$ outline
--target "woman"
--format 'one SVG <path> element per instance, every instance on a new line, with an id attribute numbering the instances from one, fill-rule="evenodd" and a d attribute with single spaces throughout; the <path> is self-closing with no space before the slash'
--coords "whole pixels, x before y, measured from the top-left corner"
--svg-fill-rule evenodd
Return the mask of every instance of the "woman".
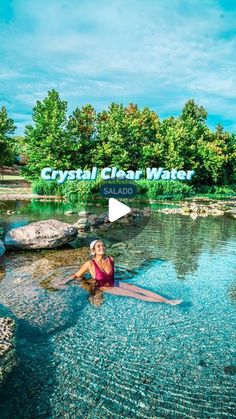
<path id="1" fill-rule="evenodd" d="M 70 278 L 76 279 L 81 281 L 83 285 L 87 288 L 85 284 L 90 282 L 90 292 L 92 288 L 94 296 L 96 293 L 96 289 L 101 296 L 101 292 L 134 298 L 141 300 L 150 302 L 163 303 L 174 305 L 180 304 L 183 300 L 169 300 L 161 296 L 156 293 L 125 282 L 120 280 L 114 280 L 114 261 L 112 257 L 106 257 L 105 252 L 105 246 L 103 242 L 97 239 L 91 242 L 90 248 L 92 259 L 84 263 L 78 271 Z M 83 275 L 88 272 L 92 275 L 92 280 L 88 281 L 83 281 Z M 92 287 L 94 283 L 96 287 Z"/>

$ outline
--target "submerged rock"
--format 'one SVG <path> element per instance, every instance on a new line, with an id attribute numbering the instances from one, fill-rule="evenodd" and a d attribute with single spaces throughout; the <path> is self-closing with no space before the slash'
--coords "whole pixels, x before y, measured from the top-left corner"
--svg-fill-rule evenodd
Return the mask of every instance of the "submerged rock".
<path id="1" fill-rule="evenodd" d="M 53 334 L 58 331 L 71 326 L 81 314 L 83 310 L 87 305 L 87 292 L 78 285 L 66 286 L 64 291 L 59 290 L 54 287 L 55 282 L 67 278 L 66 269 L 59 269 L 52 273 L 42 276 L 42 280 L 40 284 L 35 280 L 29 277 L 24 279 L 20 282 L 12 281 L 8 282 L 8 288 L 4 288 L 4 292 L 0 293 L 1 300 L 5 306 L 17 317 L 19 328 L 19 336 L 24 338 L 33 339 L 39 336 L 44 336 Z M 42 281 L 48 280 L 48 284 L 47 288 L 43 286 Z M 54 292 L 50 290 L 50 283 L 54 289 Z"/>
<path id="2" fill-rule="evenodd" d="M 225 374 L 234 375 L 236 374 L 236 365 L 228 365 L 230 366 L 225 366 L 224 369 Z"/>
<path id="3" fill-rule="evenodd" d="M 109 223 L 109 217 L 107 212 L 101 214 L 96 218 L 95 222 L 97 226 L 101 225 L 105 223 Z"/>
<path id="4" fill-rule="evenodd" d="M 32 223 L 26 226 L 21 227 L 10 230 L 6 235 L 4 241 L 7 247 L 22 249 L 52 249 L 57 248 L 66 244 L 72 241 L 76 238 L 78 231 L 76 227 L 66 223 L 57 220 L 51 219 Z"/>
<path id="5" fill-rule="evenodd" d="M 0 242 L 0 257 L 4 255 L 3 254 L 5 253 L 5 247 L 3 242 L 2 241 L 1 239 Z"/>
<path id="6" fill-rule="evenodd" d="M 79 230 L 85 230 L 90 228 L 90 224 L 88 220 L 86 219 L 88 218 L 82 217 L 84 218 L 80 218 L 74 225 Z"/>
<path id="7" fill-rule="evenodd" d="M 11 258 L 6 261 L 6 270 L 4 280 L 1 284 L 0 291 L 0 317 L 12 317 L 17 318 L 18 336 L 21 338 L 33 339 L 39 336 L 43 336 L 50 335 L 58 331 L 71 326 L 83 312 L 83 308 L 88 305 L 87 297 L 88 292 L 81 287 L 79 282 L 69 283 L 63 291 L 57 288 L 57 283 L 68 278 L 79 269 L 80 265 L 85 261 L 88 256 L 88 248 L 78 249 L 67 248 L 42 252 L 16 252 L 12 253 Z M 4 305 L 4 312 L 2 308 Z"/>
<path id="8" fill-rule="evenodd" d="M 81 217 L 87 217 L 92 214 L 91 212 L 87 211 L 83 210 L 85 211 L 81 211 L 77 214 Z"/>
<path id="9" fill-rule="evenodd" d="M 235 219 L 236 219 L 236 208 L 231 208 L 227 210 L 223 213 L 226 215 Z"/>
<path id="10" fill-rule="evenodd" d="M 12 318 L 6 317 L 1 317 L 0 320 L 0 383 L 2 382 L 7 374 L 11 372 L 12 369 L 17 363 L 15 344 L 15 329 L 16 327 L 15 322 Z"/>
<path id="11" fill-rule="evenodd" d="M 67 212 L 66 210 L 64 214 L 67 216 L 71 215 L 76 214 L 76 212 L 72 210 L 67 210 Z"/>
<path id="12" fill-rule="evenodd" d="M 101 229 L 106 228 L 112 225 L 112 224 L 109 220 L 108 212 L 105 212 L 99 215 L 97 215 L 87 211 L 82 211 L 78 213 L 80 217 L 74 225 L 80 232 L 84 231 L 91 230 L 98 227 Z M 125 216 L 116 221 L 122 224 L 128 224 L 132 223 L 132 220 L 140 216 L 145 217 L 150 217 L 150 208 L 138 209 L 140 208 L 132 208 L 130 212 Z"/>
<path id="13" fill-rule="evenodd" d="M 98 216 L 95 214 L 90 214 L 87 218 L 88 222 L 92 227 L 97 225 L 97 220 Z"/>

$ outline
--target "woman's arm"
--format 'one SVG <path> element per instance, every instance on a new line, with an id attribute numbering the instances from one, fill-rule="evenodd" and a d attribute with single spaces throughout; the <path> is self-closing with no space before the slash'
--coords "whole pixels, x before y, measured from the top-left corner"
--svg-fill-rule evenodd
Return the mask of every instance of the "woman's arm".
<path id="1" fill-rule="evenodd" d="M 68 279 L 60 281 L 60 284 L 65 285 L 71 281 L 75 279 L 79 280 L 82 279 L 83 275 L 87 272 L 89 271 L 90 267 L 90 261 L 88 261 L 84 263 L 79 270 L 79 271 L 72 275 Z"/>
<path id="2" fill-rule="evenodd" d="M 82 279 L 83 275 L 90 270 L 90 261 L 88 261 L 84 263 L 81 267 L 76 273 L 72 275 L 72 279 L 78 279 L 78 280 Z"/>

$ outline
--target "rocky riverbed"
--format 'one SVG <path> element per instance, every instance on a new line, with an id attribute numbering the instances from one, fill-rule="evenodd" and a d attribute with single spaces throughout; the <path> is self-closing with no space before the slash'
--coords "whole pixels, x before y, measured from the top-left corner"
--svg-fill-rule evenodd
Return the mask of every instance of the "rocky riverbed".
<path id="1" fill-rule="evenodd" d="M 14 319 L 7 317 L 0 317 L 0 384 L 11 371 L 14 366 L 17 365 L 17 361 L 15 345 L 15 333 L 16 325 Z"/>
<path id="2" fill-rule="evenodd" d="M 3 242 L 2 241 L 1 239 L 0 242 L 0 257 L 4 255 L 2 254 L 4 254 L 6 249 L 5 250 L 5 246 Z"/>

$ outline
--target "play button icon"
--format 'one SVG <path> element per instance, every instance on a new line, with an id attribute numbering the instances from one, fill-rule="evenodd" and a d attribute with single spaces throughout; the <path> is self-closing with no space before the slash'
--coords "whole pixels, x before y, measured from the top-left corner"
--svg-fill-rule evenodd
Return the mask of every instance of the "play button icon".
<path id="1" fill-rule="evenodd" d="M 108 215 L 110 223 L 111 222 L 113 222 L 130 213 L 131 209 L 126 205 L 114 198 L 109 198 L 109 211 Z"/>

